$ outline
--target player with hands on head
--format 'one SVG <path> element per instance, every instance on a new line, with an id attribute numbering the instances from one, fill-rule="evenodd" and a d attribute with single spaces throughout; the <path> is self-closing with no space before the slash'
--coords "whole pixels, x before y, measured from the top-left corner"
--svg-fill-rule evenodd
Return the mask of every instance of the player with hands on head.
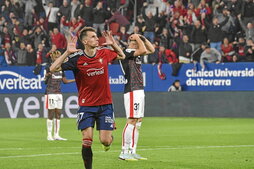
<path id="1" fill-rule="evenodd" d="M 122 70 L 127 81 L 125 85 L 124 92 L 124 103 L 127 121 L 122 134 L 122 150 L 119 156 L 119 159 L 130 161 L 142 160 L 146 160 L 146 158 L 142 157 L 138 154 L 136 152 L 139 135 L 139 133 L 144 115 L 145 94 L 144 93 L 143 77 L 142 73 L 141 64 L 142 63 L 141 58 L 144 55 L 153 54 L 155 50 L 153 46 L 144 36 L 137 34 L 132 34 L 128 40 L 128 47 L 124 51 L 126 58 L 120 62 L 122 67 Z"/>
<path id="2" fill-rule="evenodd" d="M 84 27 L 79 33 L 79 37 L 73 36 L 69 36 L 67 50 L 54 62 L 50 68 L 50 72 L 55 72 L 60 66 L 62 70 L 72 70 L 74 74 L 76 81 L 78 92 L 78 100 L 79 104 L 77 124 L 82 133 L 82 156 L 84 163 L 85 169 L 92 169 L 92 165 L 93 155 L 91 146 L 93 142 L 93 129 L 96 122 L 96 127 L 99 132 L 99 138 L 105 151 L 109 150 L 111 144 L 113 140 L 112 133 L 115 127 L 114 122 L 114 115 L 108 75 L 108 64 L 116 59 L 124 59 L 125 55 L 121 49 L 116 43 L 109 31 L 106 31 L 102 33 L 106 40 L 104 44 L 110 46 L 113 50 L 106 48 L 98 48 L 99 43 L 95 28 L 89 27 Z M 81 50 L 76 48 L 77 39 L 82 44 L 84 49 Z M 68 60 L 64 62 L 65 58 Z"/>

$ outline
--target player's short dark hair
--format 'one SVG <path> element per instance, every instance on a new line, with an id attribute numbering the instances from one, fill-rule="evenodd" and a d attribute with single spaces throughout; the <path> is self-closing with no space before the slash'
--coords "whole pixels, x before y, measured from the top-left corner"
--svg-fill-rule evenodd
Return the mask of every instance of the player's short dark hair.
<path id="1" fill-rule="evenodd" d="M 90 27 L 85 27 L 82 29 L 81 30 L 79 33 L 78 39 L 79 38 L 81 41 L 83 37 L 86 36 L 87 36 L 87 32 L 91 31 L 92 32 L 96 32 L 96 30 L 94 28 Z"/>

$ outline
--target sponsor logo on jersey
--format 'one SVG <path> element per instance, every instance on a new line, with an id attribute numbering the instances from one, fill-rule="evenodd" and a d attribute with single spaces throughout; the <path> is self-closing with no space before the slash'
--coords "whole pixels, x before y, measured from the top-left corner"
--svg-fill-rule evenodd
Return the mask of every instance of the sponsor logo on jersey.
<path id="1" fill-rule="evenodd" d="M 41 82 L 44 79 L 40 76 L 42 75 L 37 75 L 37 78 L 28 78 L 24 77 L 21 75 L 15 72 L 11 71 L 0 71 L 0 76 L 7 76 L 10 78 L 0 78 L 0 90 L 6 90 L 4 89 L 11 90 L 18 90 L 23 89 L 27 90 L 32 89 L 42 89 Z"/>
<path id="2" fill-rule="evenodd" d="M 104 74 L 104 68 L 103 67 L 101 68 L 91 68 L 87 70 L 87 75 L 90 76 L 97 76 L 103 74 Z"/>

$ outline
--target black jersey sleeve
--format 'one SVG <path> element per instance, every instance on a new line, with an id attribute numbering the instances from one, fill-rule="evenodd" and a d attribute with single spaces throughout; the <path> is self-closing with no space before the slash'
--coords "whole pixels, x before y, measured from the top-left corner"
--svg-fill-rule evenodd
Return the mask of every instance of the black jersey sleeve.
<path id="1" fill-rule="evenodd" d="M 67 60 L 63 62 L 65 63 L 62 63 L 61 67 L 63 71 L 68 70 L 76 70 L 77 68 L 77 62 L 79 58 L 81 55 L 81 53 L 80 52 L 76 52 L 70 55 L 65 59 Z"/>

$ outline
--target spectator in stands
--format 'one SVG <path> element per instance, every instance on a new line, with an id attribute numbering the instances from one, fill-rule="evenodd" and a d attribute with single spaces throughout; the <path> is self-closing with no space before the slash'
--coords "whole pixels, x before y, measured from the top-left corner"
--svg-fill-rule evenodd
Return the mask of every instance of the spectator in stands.
<path id="1" fill-rule="evenodd" d="M 142 33 L 139 28 L 138 26 L 134 26 L 133 31 L 131 34 L 141 34 L 142 36 Z"/>
<path id="2" fill-rule="evenodd" d="M 128 30 L 130 22 L 128 21 L 126 17 L 122 15 L 119 11 L 117 11 L 114 9 L 112 10 L 111 11 L 112 16 L 107 20 L 106 19 L 106 24 L 110 24 L 111 22 L 115 22 L 119 24 L 121 26 L 127 27 L 126 28 L 126 30 Z"/>
<path id="3" fill-rule="evenodd" d="M 57 11 L 57 15 L 59 19 L 64 16 L 66 20 L 70 20 L 71 16 L 71 7 L 68 2 L 68 0 L 63 0 L 63 3 L 60 7 L 58 13 Z"/>
<path id="4" fill-rule="evenodd" d="M 143 6 L 142 11 L 142 15 L 144 19 L 145 23 L 144 34 L 145 37 L 151 41 L 151 43 L 153 43 L 155 38 L 155 33 L 154 35 L 155 30 L 155 26 L 157 21 L 158 15 L 158 8 L 156 8 L 156 13 L 154 17 L 151 11 L 149 11 L 146 15 L 145 10 L 147 7 L 147 3 L 144 3 Z"/>
<path id="5" fill-rule="evenodd" d="M 174 3 L 173 9 L 173 13 L 179 13 L 181 17 L 182 16 L 185 16 L 187 12 L 181 0 L 175 0 Z"/>
<path id="6" fill-rule="evenodd" d="M 78 21 L 75 17 L 73 19 L 72 17 L 70 21 L 66 21 L 64 16 L 62 20 L 61 19 L 62 24 L 68 28 L 69 29 L 71 27 L 73 27 L 74 31 L 76 29 L 80 29 L 83 25 L 84 27 L 85 22 L 84 24 L 85 21 L 80 17 L 78 17 Z"/>
<path id="7" fill-rule="evenodd" d="M 19 46 L 20 47 L 16 47 L 14 43 L 13 46 L 13 47 L 16 57 L 17 55 L 17 64 L 23 66 L 25 66 L 27 63 L 27 52 L 25 43 L 21 42 Z"/>
<path id="8" fill-rule="evenodd" d="M 45 66 L 45 65 L 49 64 L 49 58 L 47 56 L 47 51 L 43 44 L 42 43 L 38 44 L 38 45 L 36 53 L 36 64 L 41 64 Z"/>
<path id="9" fill-rule="evenodd" d="M 191 61 L 195 64 L 200 62 L 200 59 L 201 55 L 207 46 L 207 43 L 203 42 L 196 50 L 195 49 L 191 56 Z"/>
<path id="10" fill-rule="evenodd" d="M 244 19 L 244 23 L 246 24 L 252 22 L 253 22 L 254 18 L 254 1 L 252 0 L 246 0 L 244 1 L 243 2 L 242 7 L 242 11 L 241 13 Z"/>
<path id="11" fill-rule="evenodd" d="M 235 51 L 234 51 L 232 43 L 229 42 L 228 38 L 224 38 L 223 42 L 221 46 L 222 52 L 222 61 L 225 62 L 232 62 L 233 60 L 233 56 L 235 55 Z"/>
<path id="12" fill-rule="evenodd" d="M 53 4 L 54 3 L 50 1 L 48 4 L 48 6 L 45 2 L 45 0 L 42 0 L 44 9 L 46 14 L 46 17 L 48 21 L 48 31 L 53 30 L 53 28 L 58 27 L 57 22 L 57 13 L 59 9 L 58 7 L 54 7 Z"/>
<path id="13" fill-rule="evenodd" d="M 85 25 L 88 26 L 93 26 L 93 8 L 91 6 L 91 0 L 85 0 L 85 2 L 84 7 L 83 5 L 80 11 L 80 15 L 82 19 L 83 18 L 85 21 Z"/>
<path id="14" fill-rule="evenodd" d="M 190 38 L 192 43 L 193 43 L 194 47 L 194 51 L 195 50 L 200 47 L 201 44 L 207 41 L 207 34 L 206 29 L 204 25 L 201 25 L 201 22 L 198 20 L 194 22 L 194 24 L 191 34 L 191 38 Z"/>
<path id="15" fill-rule="evenodd" d="M 35 13 L 34 9 L 37 4 L 35 0 L 27 0 L 25 1 L 21 1 L 24 3 L 25 7 L 25 13 L 24 24 L 29 27 L 31 27 L 33 23 L 33 18 L 34 20 L 33 16 L 34 16 L 33 14 Z"/>
<path id="16" fill-rule="evenodd" d="M 170 35 L 168 29 L 167 28 L 163 28 L 162 32 L 160 36 L 160 46 L 163 46 L 167 49 L 169 49 L 172 44 L 172 40 L 170 39 L 172 39 L 172 35 Z"/>
<path id="17" fill-rule="evenodd" d="M 237 62 L 241 61 L 239 62 L 243 61 L 244 63 L 245 59 L 245 49 L 244 51 L 245 45 L 245 39 L 243 37 L 239 37 L 238 41 L 234 41 L 233 43 L 233 47 L 235 52 L 235 55 L 233 57 L 233 61 L 236 62 L 237 60 Z"/>
<path id="18" fill-rule="evenodd" d="M 200 60 L 200 63 L 202 67 L 202 70 L 205 70 L 206 66 L 205 63 L 216 63 L 216 64 L 220 63 L 222 58 L 221 57 L 221 53 L 217 50 L 214 48 L 209 47 L 211 46 L 206 46 L 206 47 L 204 51 L 205 52 L 202 52 Z"/>
<path id="19" fill-rule="evenodd" d="M 182 41 L 180 41 L 179 48 L 179 62 L 182 63 L 190 63 L 191 61 L 192 47 L 189 42 L 189 37 L 186 35 L 184 35 Z"/>
<path id="20" fill-rule="evenodd" d="M 145 29 L 145 23 L 143 18 L 142 15 L 138 15 L 140 16 L 137 16 L 137 23 L 136 21 L 135 26 L 138 26 L 140 31 L 141 33 L 142 31 L 142 35 Z"/>
<path id="21" fill-rule="evenodd" d="M 20 42 L 21 35 L 17 29 L 15 28 L 14 27 L 12 34 L 11 39 L 12 37 L 12 43 L 15 42 L 15 45 L 19 46 Z"/>
<path id="22" fill-rule="evenodd" d="M 36 62 L 36 54 L 31 44 L 27 44 L 26 49 L 27 50 L 26 61 L 27 62 L 26 65 L 31 66 L 35 66 Z"/>
<path id="23" fill-rule="evenodd" d="M 53 33 L 51 35 L 51 40 L 52 44 L 55 44 L 57 48 L 58 49 L 60 49 L 61 50 L 66 48 L 67 44 L 66 40 L 64 36 L 64 35 L 59 32 L 58 28 L 54 28 L 53 31 Z"/>
<path id="24" fill-rule="evenodd" d="M 246 37 L 244 38 L 248 39 L 252 39 L 254 42 L 254 26 L 252 22 L 253 22 L 254 20 L 251 20 L 253 21 L 248 23 L 247 22 L 247 26 L 245 25 L 241 18 L 241 16 L 239 13 L 238 17 L 240 24 L 245 33 Z"/>
<path id="25" fill-rule="evenodd" d="M 40 26 L 36 26 L 30 33 L 30 38 L 34 39 L 33 40 L 33 45 L 34 47 L 38 47 L 38 43 L 39 45 L 42 41 L 46 41 L 48 35 L 44 29 L 41 29 L 44 27 Z"/>
<path id="26" fill-rule="evenodd" d="M 7 43 L 11 43 L 11 37 L 8 31 L 8 28 L 4 26 L 2 32 L 0 32 L 1 34 L 0 33 L 1 37 L 2 41 L 1 39 L 3 45 L 5 45 Z"/>
<path id="27" fill-rule="evenodd" d="M 206 23 L 206 24 L 208 28 L 208 40 L 211 46 L 211 48 L 215 48 L 216 49 L 220 52 L 221 52 L 221 46 L 224 35 L 224 31 L 223 33 L 222 28 L 228 21 L 229 17 L 227 16 L 225 20 L 221 23 L 220 24 L 217 17 L 213 18 L 212 23 L 213 24 Z"/>
<path id="28" fill-rule="evenodd" d="M 96 6 L 97 7 L 93 9 L 93 13 L 94 19 L 93 26 L 97 31 L 97 33 L 99 28 L 100 32 L 104 31 L 105 23 L 105 21 L 108 15 L 108 12 L 107 11 L 103 9 L 103 2 L 101 2 L 99 1 Z"/>
<path id="29" fill-rule="evenodd" d="M 35 20 L 37 21 L 35 21 L 33 29 L 34 29 L 34 27 L 38 26 L 45 30 L 46 32 L 48 29 L 48 18 L 44 19 L 46 18 L 41 17 L 37 19 Z"/>
<path id="30" fill-rule="evenodd" d="M 28 30 L 27 29 L 23 29 L 22 34 L 22 36 L 20 38 L 20 42 L 22 42 L 26 44 L 31 43 L 32 43 L 31 40 L 30 35 L 29 37 Z"/>
<path id="31" fill-rule="evenodd" d="M 182 91 L 182 86 L 181 88 L 180 80 L 175 80 L 172 85 L 168 88 L 168 92 L 178 92 Z"/>
<path id="32" fill-rule="evenodd" d="M 6 59 L 5 61 L 4 51 L 1 45 L 0 48 L 0 67 L 4 67 L 7 66 Z"/>
<path id="33" fill-rule="evenodd" d="M 0 15 L 0 33 L 3 29 L 4 25 L 6 22 L 5 18 L 4 17 Z"/>
<path id="34" fill-rule="evenodd" d="M 209 17 L 212 13 L 212 11 L 210 7 L 206 2 L 206 0 L 201 0 L 198 6 L 195 10 L 196 16 L 198 17 L 202 15 L 203 14 L 204 14 Z"/>
<path id="35" fill-rule="evenodd" d="M 4 54 L 6 63 L 9 65 L 15 65 L 17 63 L 17 59 L 14 51 L 12 48 L 10 43 L 8 41 L 6 44 L 5 42 L 4 50 L 5 48 Z"/>
<path id="36" fill-rule="evenodd" d="M 80 9 L 81 9 L 83 5 L 82 6 L 79 0 L 72 0 L 71 3 L 71 13 L 70 18 L 78 18 L 78 17 L 80 14 Z"/>
<path id="37" fill-rule="evenodd" d="M 119 36 L 121 41 L 126 42 L 127 42 L 129 35 L 126 30 L 126 27 L 125 26 L 121 26 L 119 31 L 118 36 Z"/>
<path id="38" fill-rule="evenodd" d="M 14 11 L 14 7 L 10 1 L 6 0 L 4 2 L 4 6 L 3 4 L 1 13 L 9 23 L 10 20 L 9 15 L 7 15 L 11 13 L 10 12 Z"/>
<path id="39" fill-rule="evenodd" d="M 176 55 L 172 50 L 168 49 L 167 50 L 164 46 L 160 46 L 159 49 L 158 57 L 158 61 L 161 63 L 170 63 L 168 64 L 178 63 L 178 59 Z"/>
<path id="40" fill-rule="evenodd" d="M 218 18 L 218 22 L 221 23 L 229 17 L 229 18 L 227 22 L 223 27 L 222 25 L 222 30 L 225 34 L 225 36 L 229 38 L 230 42 L 232 42 L 234 38 L 234 35 L 236 32 L 235 33 L 236 29 L 236 25 L 235 20 L 231 14 L 232 13 L 228 10 L 227 6 L 222 6 L 224 7 L 218 7 L 214 9 L 214 16 Z M 218 9 L 221 8 L 223 9 Z"/>
<path id="41" fill-rule="evenodd" d="M 230 11 L 234 17 L 238 16 L 241 12 L 242 6 L 242 0 L 229 0 L 227 4 L 227 6 Z"/>
<path id="42" fill-rule="evenodd" d="M 158 32 L 156 33 L 160 35 L 162 32 L 164 27 L 165 29 L 166 25 L 166 22 L 164 21 L 166 21 L 168 16 L 166 15 L 165 11 L 161 11 L 159 14 L 159 15 L 156 22 L 157 30 L 154 31 Z"/>
<path id="43" fill-rule="evenodd" d="M 247 62 L 253 62 L 254 60 L 254 44 L 252 39 L 248 39 L 246 45 L 244 49 L 245 57 Z"/>

